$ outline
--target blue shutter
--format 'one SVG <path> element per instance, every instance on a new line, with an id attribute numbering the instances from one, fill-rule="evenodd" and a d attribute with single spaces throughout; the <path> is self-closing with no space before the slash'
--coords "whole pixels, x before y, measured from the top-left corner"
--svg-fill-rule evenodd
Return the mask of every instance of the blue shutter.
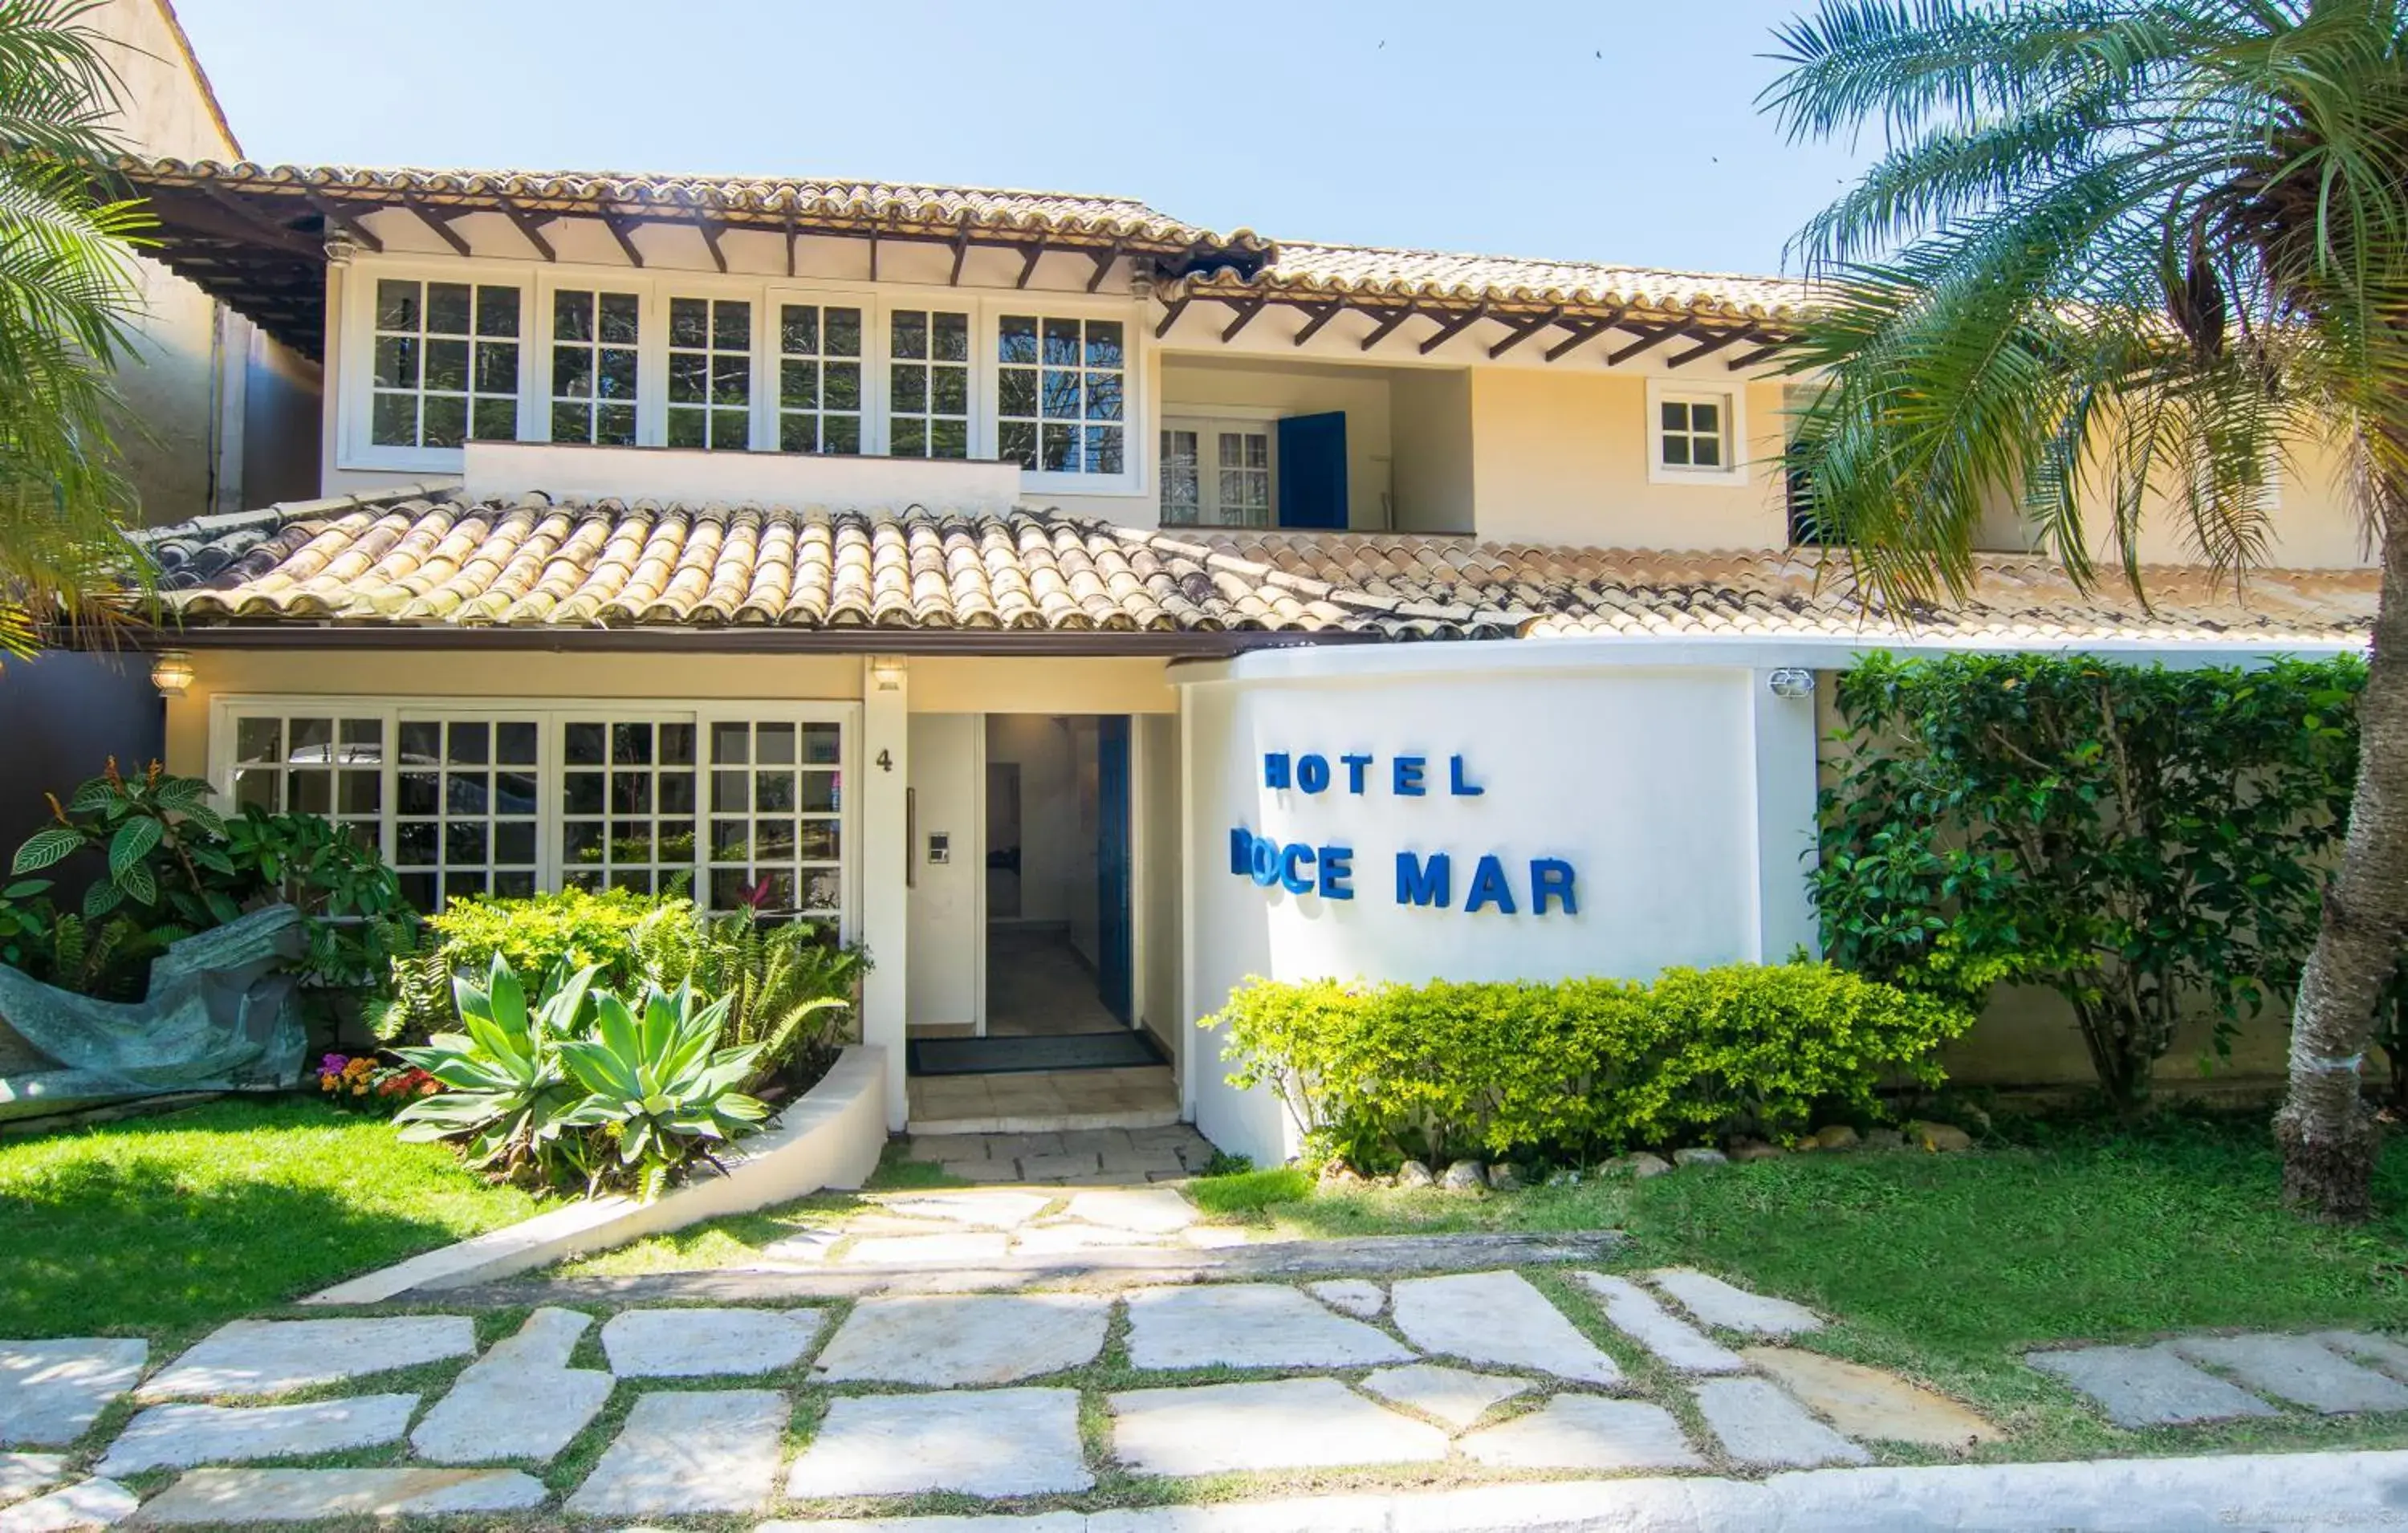
<path id="1" fill-rule="evenodd" d="M 1343 411 L 1282 418 L 1278 423 L 1278 524 L 1289 528 L 1344 530 L 1349 526 L 1345 417 Z"/>

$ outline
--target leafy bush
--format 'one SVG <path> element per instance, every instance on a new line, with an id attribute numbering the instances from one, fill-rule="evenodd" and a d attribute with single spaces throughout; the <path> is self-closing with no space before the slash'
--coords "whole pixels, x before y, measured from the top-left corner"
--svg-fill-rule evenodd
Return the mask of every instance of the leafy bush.
<path id="1" fill-rule="evenodd" d="M 1233 1084 L 1269 1084 L 1307 1131 L 1311 1152 L 1375 1171 L 1411 1155 L 1439 1162 L 1456 1156 L 1586 1158 L 1603 1148 L 1691 1142 L 1740 1132 L 1786 1138 L 1803 1130 L 1818 1109 L 1876 1113 L 1875 1087 L 1893 1077 L 1937 1084 L 1936 1047 L 1970 1025 L 1970 1014 L 1943 998 L 1886 986 L 1820 964 L 1668 970 L 1651 985 L 1595 979 L 1540 983 L 1437 981 L 1426 985 L 1246 982 L 1204 1026 L 1227 1026 Z"/>
<path id="2" fill-rule="evenodd" d="M 2216 1015 L 2219 1050 L 2242 1019 L 2291 989 L 2315 932 L 2323 861 L 2344 824 L 2357 755 L 2355 706 L 2365 666 L 2352 658 L 2250 670 L 2122 666 L 2085 657 L 1967 656 L 1905 662 L 1876 654 L 1839 681 L 1842 756 L 1822 802 L 1822 858 L 1811 880 L 1829 958 L 1872 977 L 1978 1008 L 1993 984 L 2013 980 L 2049 985 L 2071 1004 L 2105 1096 L 2123 1109 L 2140 1103 L 2188 1007 Z"/>
<path id="3" fill-rule="evenodd" d="M 305 981 L 324 988 L 371 983 L 394 952 L 407 945 L 413 917 L 378 851 L 321 816 L 303 813 L 272 814 L 252 806 L 231 819 L 216 812 L 206 781 L 167 775 L 157 762 L 128 779 L 111 759 L 104 774 L 81 784 L 64 804 L 51 797 L 53 823 L 28 838 L 14 855 L 10 881 L 0 893 L 0 960 L 59 987 L 122 998 L 142 993 L 150 960 L 176 940 L 225 924 L 267 903 L 291 902 L 308 919 Z M 106 867 L 87 888 L 78 911 L 59 911 L 49 895 L 54 881 L 35 877 L 87 851 L 103 855 Z"/>
<path id="4" fill-rule="evenodd" d="M 563 1186 L 581 1182 L 587 1192 L 626 1187 L 648 1198 L 657 1195 L 670 1174 L 765 1118 L 767 1106 L 736 1089 L 752 1068 L 757 1050 L 717 1048 L 724 1005 L 698 1005 L 692 991 L 648 988 L 632 1009 L 615 994 L 596 987 L 599 967 L 554 968 L 533 1008 L 509 962 L 497 953 L 491 961 L 481 988 L 462 978 L 455 985 L 462 1032 L 438 1035 L 426 1047 L 396 1051 L 447 1089 L 411 1102 L 396 1115 L 406 1140 L 461 1140 L 470 1164 L 500 1179 Z"/>
<path id="5" fill-rule="evenodd" d="M 635 935 L 656 912 L 666 910 L 692 912 L 692 902 L 682 896 L 654 896 L 620 889 L 590 891 L 574 887 L 516 899 L 467 895 L 452 899 L 441 913 L 428 919 L 453 972 L 484 973 L 497 955 L 505 960 L 525 984 L 538 984 L 557 967 L 597 968 L 597 984 L 625 992 L 643 982 L 644 971 Z"/>

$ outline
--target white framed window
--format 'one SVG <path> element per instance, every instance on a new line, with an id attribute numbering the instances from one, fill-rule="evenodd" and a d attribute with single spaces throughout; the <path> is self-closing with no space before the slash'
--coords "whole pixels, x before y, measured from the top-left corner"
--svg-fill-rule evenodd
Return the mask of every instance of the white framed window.
<path id="1" fill-rule="evenodd" d="M 1126 435 L 1127 324 L 1117 319 L 1078 318 L 1003 312 L 996 322 L 996 455 L 1039 474 L 1092 479 L 1120 479 L 1129 472 Z"/>
<path id="2" fill-rule="evenodd" d="M 643 300 L 641 293 L 593 288 L 559 287 L 550 292 L 550 344 L 549 435 L 552 442 L 632 446 L 638 442 Z"/>
<path id="3" fill-rule="evenodd" d="M 865 312 L 858 304 L 822 304 L 781 300 L 777 307 L 778 378 L 777 383 L 778 449 L 783 452 L 856 454 L 864 451 L 865 381 Z"/>
<path id="4" fill-rule="evenodd" d="M 1164 525 L 1268 527 L 1276 521 L 1276 426 L 1273 421 L 1205 420 L 1173 416 L 1167 419 L 1160 434 L 1160 513 Z"/>
<path id="5" fill-rule="evenodd" d="M 971 455 L 974 424 L 971 399 L 973 315 L 962 310 L 897 307 L 887 310 L 886 365 L 887 454 L 896 457 L 965 459 Z"/>
<path id="6" fill-rule="evenodd" d="M 1646 395 L 1650 480 L 1658 483 L 1697 482 L 1730 484 L 1745 482 L 1743 396 L 1740 389 L 1683 388 L 1669 380 L 1650 379 Z"/>
<path id="7" fill-rule="evenodd" d="M 707 909 L 811 917 L 850 931 L 858 906 L 855 841 L 845 795 L 859 705 L 733 701 L 700 709 L 673 703 L 523 701 L 225 696 L 211 703 L 208 779 L 227 804 L 329 813 L 392 862 L 409 902 L 431 914 L 460 895 L 517 895 L 570 886 L 658 894 L 683 886 Z"/>
<path id="8" fill-rule="evenodd" d="M 753 386 L 753 318 L 757 306 L 752 299 L 672 295 L 667 302 L 666 446 L 739 451 L 752 446 Z"/>
<path id="9" fill-rule="evenodd" d="M 514 284 L 380 277 L 374 286 L 369 440 L 374 447 L 395 449 L 458 449 L 468 440 L 511 440 L 519 437 L 523 290 Z"/>

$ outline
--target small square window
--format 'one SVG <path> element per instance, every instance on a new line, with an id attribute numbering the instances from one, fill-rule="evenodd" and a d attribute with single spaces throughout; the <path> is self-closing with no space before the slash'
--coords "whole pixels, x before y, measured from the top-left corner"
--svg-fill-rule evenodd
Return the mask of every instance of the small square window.
<path id="1" fill-rule="evenodd" d="M 1731 477 L 1736 464 L 1733 437 L 1734 408 L 1728 394 L 1668 394 L 1657 397 L 1653 413 L 1656 435 L 1655 466 L 1670 477 L 1698 475 L 1722 479 Z"/>

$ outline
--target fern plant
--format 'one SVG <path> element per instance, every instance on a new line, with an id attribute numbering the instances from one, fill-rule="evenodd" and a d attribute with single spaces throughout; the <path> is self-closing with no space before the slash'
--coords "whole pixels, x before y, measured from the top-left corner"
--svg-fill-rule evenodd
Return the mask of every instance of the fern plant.
<path id="1" fill-rule="evenodd" d="M 824 1061 L 848 1033 L 859 981 L 870 966 L 864 947 L 830 943 L 821 928 L 805 923 L 767 925 L 741 912 L 697 920 L 666 909 L 638 927 L 633 938 L 650 981 L 665 989 L 689 984 L 700 995 L 727 1002 L 720 1046 L 758 1050 L 744 1088 L 749 1091 L 777 1078 L 796 1062 Z"/>

